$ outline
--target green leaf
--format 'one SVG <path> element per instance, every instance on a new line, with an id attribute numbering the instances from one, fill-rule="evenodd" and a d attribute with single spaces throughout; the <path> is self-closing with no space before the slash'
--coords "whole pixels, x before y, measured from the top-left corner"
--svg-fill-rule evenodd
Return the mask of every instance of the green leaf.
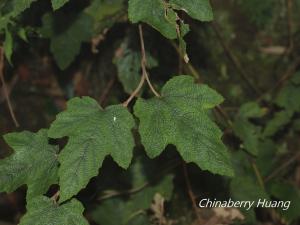
<path id="1" fill-rule="evenodd" d="M 73 199 L 69 202 L 65 204 L 61 205 L 57 205 L 54 201 L 48 198 L 43 196 L 39 196 L 32 200 L 27 203 L 27 213 L 22 217 L 19 225 L 87 225 L 89 224 L 82 214 L 84 209 L 81 203 L 75 199 Z"/>
<path id="2" fill-rule="evenodd" d="M 5 34 L 5 40 L 3 45 L 4 49 L 5 56 L 9 63 L 12 64 L 11 57 L 12 59 L 13 49 L 13 38 L 11 32 L 6 29 Z"/>
<path id="3" fill-rule="evenodd" d="M 288 110 L 296 112 L 300 112 L 300 100 L 299 102 L 300 94 L 300 86 L 299 82 L 300 78 L 300 73 L 296 73 L 287 84 L 279 93 L 275 100 L 275 103 L 279 106 Z"/>
<path id="4" fill-rule="evenodd" d="M 118 77 L 123 86 L 126 93 L 130 94 L 135 90 L 139 83 L 141 78 L 141 54 L 138 52 L 131 50 L 133 49 L 128 48 L 128 44 L 126 41 L 121 45 L 120 50 L 121 54 L 117 55 L 114 59 L 114 63 L 116 64 L 118 72 Z M 156 60 L 148 53 L 146 53 L 147 55 L 147 61 L 148 63 L 147 68 L 151 69 L 152 68 L 157 66 L 158 64 Z"/>
<path id="5" fill-rule="evenodd" d="M 41 30 L 42 35 L 47 38 L 51 39 L 50 49 L 54 56 L 54 58 L 58 65 L 62 70 L 66 69 L 73 61 L 80 52 L 82 42 L 88 41 L 92 37 L 93 31 L 93 21 L 91 17 L 84 13 L 75 16 L 67 16 L 63 14 L 55 14 L 56 16 L 50 14 L 46 14 L 43 18 L 43 26 Z"/>
<path id="6" fill-rule="evenodd" d="M 256 126 L 248 121 L 248 119 L 237 117 L 234 122 L 233 129 L 234 129 L 234 133 L 243 141 L 243 148 L 244 148 L 250 153 L 257 156 L 259 147 L 260 139 L 262 136 L 261 127 Z"/>
<path id="7" fill-rule="evenodd" d="M 58 178 L 57 175 L 58 166 L 57 155 L 56 156 L 58 150 L 56 146 L 49 145 L 48 143 L 47 130 L 41 130 L 37 133 L 26 132 L 16 133 L 11 133 L 4 136 L 5 141 L 16 151 L 12 155 L 0 161 L 0 191 L 11 192 L 15 190 L 23 184 L 27 184 L 28 188 L 27 199 L 45 193 L 51 184 L 57 183 Z"/>
<path id="8" fill-rule="evenodd" d="M 167 3 L 161 0 L 129 0 L 128 12 L 128 16 L 131 22 L 136 23 L 140 22 L 140 21 L 144 22 L 148 24 L 160 32 L 161 34 L 170 39 L 174 39 L 177 37 L 176 26 L 176 13 L 171 9 L 167 5 Z"/>
<path id="9" fill-rule="evenodd" d="M 256 202 L 260 199 L 269 199 L 269 197 L 266 193 L 252 177 L 246 175 L 242 177 L 236 177 L 231 180 L 230 187 L 231 197 L 236 201 L 255 201 L 254 205 L 256 206 Z M 245 208 L 241 208 L 241 210 L 243 214 L 246 218 L 245 222 L 248 224 L 256 224 L 254 208 L 249 209 L 251 210 L 246 210 Z"/>
<path id="10" fill-rule="evenodd" d="M 193 78 L 189 76 L 177 76 L 166 83 L 162 90 L 162 95 L 159 99 L 157 97 L 147 100 L 139 98 L 134 107 L 134 113 L 139 118 L 140 122 L 139 130 L 142 142 L 145 147 L 147 154 L 152 158 L 158 156 L 165 148 L 169 144 L 174 144 L 181 155 L 186 162 L 194 162 L 204 170 L 208 170 L 213 173 L 232 176 L 233 172 L 228 152 L 221 140 L 222 133 L 215 123 L 209 118 L 208 114 L 209 110 L 222 102 L 223 98 L 216 92 L 205 85 L 199 85 L 195 84 Z"/>
<path id="11" fill-rule="evenodd" d="M 279 212 L 289 223 L 295 220 L 300 218 L 299 212 L 300 210 L 300 191 L 298 188 L 286 183 L 279 182 L 275 182 L 270 185 L 270 191 L 273 196 L 280 200 L 285 201 L 290 201 L 290 204 L 288 209 L 286 210 L 278 209 Z"/>
<path id="12" fill-rule="evenodd" d="M 239 110 L 239 117 L 246 118 L 244 119 L 253 118 L 259 118 L 265 115 L 266 111 L 257 104 L 257 102 L 249 102 L 242 105 Z"/>
<path id="13" fill-rule="evenodd" d="M 56 10 L 60 8 L 66 4 L 69 0 L 51 0 L 53 10 Z"/>
<path id="14" fill-rule="evenodd" d="M 94 35 L 102 33 L 105 28 L 109 28 L 115 24 L 116 22 L 124 20 L 122 15 L 127 15 L 127 12 L 124 5 L 124 1 L 122 0 L 93 0 L 90 5 L 84 11 L 93 18 L 94 22 Z"/>
<path id="15" fill-rule="evenodd" d="M 266 177 L 272 173 L 276 168 L 278 166 L 279 158 L 277 152 L 278 154 L 278 146 L 272 140 L 268 139 L 265 139 L 259 143 L 259 149 L 256 161 L 257 166 L 260 173 L 262 177 Z M 253 168 L 250 169 L 253 170 Z"/>
<path id="16" fill-rule="evenodd" d="M 170 0 L 169 2 L 172 4 L 174 4 L 180 9 L 186 12 L 191 17 L 200 21 L 209 21 L 213 20 L 213 15 L 211 6 L 209 0 Z"/>
<path id="17" fill-rule="evenodd" d="M 265 113 L 265 111 L 255 102 L 250 102 L 243 105 L 242 105 L 236 118 L 234 122 L 233 127 L 235 133 L 243 142 L 243 147 L 250 153 L 257 156 L 258 152 L 259 146 L 262 135 L 261 127 L 255 125 L 249 121 L 249 118 L 257 118 L 262 117 Z"/>
<path id="18" fill-rule="evenodd" d="M 267 199 L 269 198 L 267 194 L 265 192 L 253 178 L 249 176 L 244 176 L 242 177 L 237 177 L 233 178 L 230 185 L 231 187 L 231 195 L 235 200 L 244 201 L 242 200 L 253 201 L 257 202 L 260 198 L 263 199 Z"/>
<path id="19" fill-rule="evenodd" d="M 189 26 L 182 21 L 178 15 L 175 10 L 185 10 L 177 5 L 168 3 L 163 0 L 129 0 L 128 16 L 130 21 L 134 23 L 140 22 L 144 22 L 148 24 L 157 30 L 163 35 L 167 38 L 172 39 L 178 38 L 180 48 L 183 54 L 185 62 L 189 62 L 189 58 L 186 51 L 186 43 L 183 38 L 189 30 Z M 188 8 L 190 7 L 191 3 L 187 1 Z"/>
<path id="20" fill-rule="evenodd" d="M 113 15 L 123 8 L 123 0 L 93 0 L 90 6 L 85 9 L 85 12 L 91 16 L 92 16 L 95 21 L 100 21 L 104 19 Z"/>
<path id="21" fill-rule="evenodd" d="M 131 131 L 134 126 L 134 120 L 131 114 L 121 105 L 113 105 L 103 110 L 94 99 L 87 97 L 79 98 L 78 97 L 70 100 L 67 105 L 67 110 L 57 115 L 56 119 L 52 124 L 49 130 L 48 135 L 53 138 L 69 137 L 68 143 L 59 155 L 59 161 L 61 165 L 59 171 L 60 181 L 59 181 L 61 193 L 60 196 L 60 201 L 64 201 L 76 194 L 87 185 L 90 179 L 98 174 L 98 170 L 101 166 L 104 159 L 107 155 L 111 155 L 114 160 L 123 168 L 127 168 L 131 161 L 134 144 L 134 140 Z"/>
<path id="22" fill-rule="evenodd" d="M 12 0 L 12 2 L 10 2 L 12 10 L 10 11 L 4 15 L 0 15 L 0 30 L 2 29 L 6 29 L 11 19 L 16 17 L 18 16 L 24 11 L 28 8 L 29 8 L 32 3 L 37 1 L 39 0 Z"/>
<path id="23" fill-rule="evenodd" d="M 155 195 L 155 194 L 159 194 L 164 197 L 165 200 L 170 200 L 173 189 L 173 175 L 167 175 L 157 182 L 151 185 L 148 184 L 152 182 L 147 176 L 146 172 L 154 172 L 153 168 L 145 168 L 149 163 L 150 160 L 143 161 L 139 158 L 136 162 L 131 165 L 129 169 L 125 172 L 127 179 L 131 178 L 132 182 L 132 190 L 136 190 L 144 186 L 139 192 L 131 194 L 130 197 L 125 200 L 119 197 L 111 199 L 106 200 L 95 209 L 92 213 L 92 217 L 96 222 L 100 224 L 111 225 L 135 225 L 133 224 L 139 225 L 150 224 L 149 218 L 145 214 L 145 210 L 149 209 Z M 145 187 L 145 184 L 149 185 Z M 114 214 L 114 217 L 110 216 Z"/>
<path id="24" fill-rule="evenodd" d="M 273 136 L 275 133 L 281 129 L 287 124 L 291 121 L 293 114 L 294 113 L 288 110 L 285 110 L 275 113 L 274 117 L 268 122 L 266 127 L 263 133 L 264 136 L 267 137 Z"/>

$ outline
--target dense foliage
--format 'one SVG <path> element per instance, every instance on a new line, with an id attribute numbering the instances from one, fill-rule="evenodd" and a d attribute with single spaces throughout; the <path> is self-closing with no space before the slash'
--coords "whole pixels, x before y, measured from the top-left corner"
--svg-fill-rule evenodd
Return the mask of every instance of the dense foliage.
<path id="1" fill-rule="evenodd" d="M 299 31 L 294 29 L 300 16 L 292 10 L 299 9 L 300 1 L 248 1 L 232 0 L 225 4 L 218 1 L 198 0 L 95 0 L 88 1 L 56 0 L 1 0 L 0 5 L 0 25 L 1 47 L 0 70 L 3 98 L 0 103 L 8 103 L 8 110 L 0 113 L 8 118 L 1 129 L 6 144 L 13 152 L 1 153 L 0 168 L 0 191 L 8 193 L 23 193 L 23 185 L 27 186 L 25 200 L 27 209 L 18 211 L 25 215 L 5 219 L 23 225 L 64 225 L 103 224 L 108 225 L 143 224 L 256 224 L 260 222 L 271 222 L 281 224 L 298 224 L 300 215 L 300 169 L 299 165 L 300 99 L 300 72 L 297 72 L 300 62 L 297 50 Z M 203 197 L 256 201 L 261 198 L 272 200 L 292 200 L 289 210 L 265 208 L 233 209 L 221 213 L 215 209 L 198 210 L 198 200 Z M 16 98 L 12 89 L 17 79 L 23 84 L 17 89 L 40 96 L 46 93 L 48 99 L 40 101 L 41 111 L 31 116 L 32 106 L 25 112 L 27 102 L 13 105 L 10 100 Z M 20 128 L 4 128 L 11 120 L 18 127 L 20 117 L 24 118 Z M 34 122 L 41 112 L 45 113 L 45 122 Z M 236 54 L 231 46 L 242 50 Z M 43 74 L 42 80 L 32 74 Z M 16 109 L 24 107 L 23 111 L 14 113 Z M 38 88 L 38 83 L 48 83 Z M 26 95 L 21 93 L 19 99 Z"/>

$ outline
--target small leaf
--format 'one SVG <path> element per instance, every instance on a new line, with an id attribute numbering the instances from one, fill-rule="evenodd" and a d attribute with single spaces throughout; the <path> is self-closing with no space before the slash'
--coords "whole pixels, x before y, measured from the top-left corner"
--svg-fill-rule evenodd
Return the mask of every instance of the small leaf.
<path id="1" fill-rule="evenodd" d="M 51 0 L 53 10 L 56 10 L 60 8 L 66 4 L 69 0 Z"/>
<path id="2" fill-rule="evenodd" d="M 244 104 L 240 107 L 240 108 L 239 112 L 234 122 L 233 127 L 235 133 L 243 142 L 244 148 L 250 153 L 257 156 L 258 152 L 259 146 L 262 135 L 261 127 L 255 125 L 249 121 L 249 118 L 257 118 L 261 117 L 265 114 L 265 110 L 264 110 L 255 102 L 249 102 Z"/>
<path id="3" fill-rule="evenodd" d="M 274 117 L 268 122 L 266 127 L 263 133 L 264 137 L 269 137 L 273 135 L 291 121 L 292 115 L 293 117 L 293 112 L 292 112 L 288 110 L 285 110 L 275 113 Z"/>
<path id="4" fill-rule="evenodd" d="M 262 177 L 266 177 L 272 173 L 276 168 L 277 167 L 279 162 L 278 151 L 278 147 L 276 143 L 269 139 L 264 139 L 264 140 L 260 142 L 259 147 L 256 163 L 259 171 Z M 252 167 L 251 170 L 253 170 Z"/>
<path id="5" fill-rule="evenodd" d="M 57 205 L 54 201 L 48 198 L 43 196 L 39 196 L 32 200 L 27 203 L 27 213 L 22 217 L 19 225 L 87 225 L 89 224 L 82 214 L 84 209 L 81 203 L 75 199 L 73 199 L 69 202 L 65 204 L 61 205 Z"/>
<path id="6" fill-rule="evenodd" d="M 58 166 L 57 155 L 58 148 L 48 144 L 47 130 L 41 130 L 37 133 L 26 132 L 16 133 L 11 133 L 4 136 L 5 141 L 16 151 L 12 155 L 0 161 L 0 191 L 11 192 L 15 190 L 23 184 L 27 184 L 28 188 L 27 199 L 45 193 L 48 189 L 50 185 L 56 183 L 58 179 L 57 174 Z"/>
<path id="7" fill-rule="evenodd" d="M 257 102 L 249 102 L 242 105 L 239 110 L 239 116 L 246 119 L 251 118 L 259 118 L 265 115 L 266 111 L 257 104 Z"/>
<path id="8" fill-rule="evenodd" d="M 23 28 L 19 28 L 17 33 L 18 37 L 20 37 L 23 41 L 28 42 L 27 33 L 26 34 L 26 29 Z"/>
<path id="9" fill-rule="evenodd" d="M 250 122 L 246 119 L 245 118 L 237 117 L 234 122 L 233 128 L 236 135 L 237 136 L 243 141 L 243 147 L 250 153 L 254 155 L 258 155 L 258 147 L 260 142 L 260 138 L 262 137 L 261 127 L 256 126 Z"/>
<path id="10" fill-rule="evenodd" d="M 140 122 L 139 130 L 142 142 L 145 147 L 147 154 L 152 158 L 158 156 L 165 148 L 169 144 L 174 144 L 181 155 L 186 162 L 194 162 L 204 170 L 208 170 L 213 173 L 224 175 L 233 176 L 233 171 L 228 152 L 221 140 L 222 133 L 215 123 L 209 118 L 208 114 L 209 110 L 222 102 L 223 98 L 216 92 L 205 85 L 199 85 L 195 84 L 192 77 L 188 76 L 177 76 L 170 80 L 162 89 L 162 98 L 157 97 L 147 100 L 139 98 L 136 103 L 134 109 L 135 115 L 139 118 Z"/>
<path id="11" fill-rule="evenodd" d="M 191 17 L 200 21 L 209 21 L 213 20 L 213 15 L 211 6 L 209 2 L 209 0 L 170 0 L 169 2 L 172 4 L 174 4 L 180 9 L 186 12 Z"/>
<path id="12" fill-rule="evenodd" d="M 12 65 L 12 61 L 11 60 L 13 59 L 11 59 L 13 52 L 13 38 L 11 32 L 6 29 L 5 34 L 5 40 L 3 45 L 4 49 L 4 53 L 6 58 L 11 65 Z"/>
<path id="13" fill-rule="evenodd" d="M 290 111 L 296 112 L 300 112 L 300 100 L 299 102 L 300 94 L 300 73 L 296 73 L 291 79 L 282 89 L 279 93 L 275 100 L 275 102 L 277 105 Z"/>
<path id="14" fill-rule="evenodd" d="M 48 14 L 43 17 L 43 26 L 41 30 L 42 35 L 47 38 L 51 39 L 50 49 L 54 56 L 54 58 L 58 65 L 62 70 L 66 69 L 74 60 L 80 51 L 82 42 L 87 41 L 92 37 L 93 27 L 93 21 L 91 17 L 84 13 L 75 16 L 67 16 L 63 14 L 55 14 L 55 16 Z"/>
<path id="15" fill-rule="evenodd" d="M 95 100 L 89 97 L 82 98 L 74 98 L 68 102 L 66 111 L 58 114 L 56 119 L 52 124 L 49 130 L 48 135 L 53 138 L 69 137 L 69 141 L 59 156 L 60 167 L 59 172 L 60 181 L 59 182 L 61 194 L 60 195 L 60 202 L 64 201 L 76 194 L 87 185 L 90 179 L 98 174 L 98 170 L 101 166 L 104 159 L 107 155 L 111 155 L 114 160 L 122 167 L 127 168 L 131 161 L 134 144 L 134 140 L 131 131 L 134 126 L 134 121 L 132 116 L 122 105 L 115 105 L 107 107 L 104 111 Z"/>

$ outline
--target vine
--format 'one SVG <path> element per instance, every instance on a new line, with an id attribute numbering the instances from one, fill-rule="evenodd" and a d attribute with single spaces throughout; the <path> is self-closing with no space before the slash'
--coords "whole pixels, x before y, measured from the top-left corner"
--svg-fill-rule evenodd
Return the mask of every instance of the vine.
<path id="1" fill-rule="evenodd" d="M 8 133 L 3 136 L 6 143 L 14 151 L 7 157 L 0 160 L 0 191 L 10 193 L 15 191 L 23 185 L 27 185 L 26 200 L 26 212 L 20 220 L 19 225 L 71 224 L 82 225 L 89 224 L 88 219 L 91 215 L 97 223 L 109 225 L 122 224 L 173 224 L 165 218 L 164 202 L 172 200 L 174 174 L 169 172 L 181 165 L 189 202 L 199 225 L 203 222 L 197 206 L 198 197 L 194 191 L 188 167 L 192 164 L 196 166 L 198 171 L 205 171 L 222 178 L 228 186 L 230 196 L 238 201 L 264 199 L 286 199 L 291 196 L 300 201 L 300 196 L 296 187 L 280 180 L 276 177 L 289 166 L 297 161 L 299 154 L 295 153 L 291 159 L 278 166 L 278 161 L 271 161 L 272 156 L 277 160 L 279 155 L 276 151 L 275 136 L 286 127 L 293 130 L 299 122 L 300 103 L 294 96 L 300 96 L 300 73 L 296 73 L 299 63 L 298 56 L 294 62 L 272 87 L 264 92 L 256 85 L 224 38 L 218 22 L 212 22 L 208 27 L 215 35 L 220 45 L 240 77 L 251 92 L 251 99 L 238 108 L 233 116 L 222 105 L 224 97 L 204 82 L 200 73 L 188 55 L 186 37 L 190 30 L 190 25 L 185 21 L 209 22 L 213 20 L 212 6 L 208 0 L 136 0 L 122 1 L 95 0 L 81 5 L 73 11 L 72 2 L 68 0 L 54 0 L 48 1 L 34 0 L 18 1 L 4 1 L 0 5 L 0 32 L 3 42 L 0 48 L 0 77 L 3 91 L 10 115 L 16 127 L 20 126 L 13 109 L 5 79 L 5 62 L 14 67 L 14 57 L 19 39 L 29 44 L 34 40 L 47 40 L 55 63 L 61 71 L 65 71 L 74 63 L 84 46 L 89 42 L 90 52 L 99 54 L 97 47 L 115 24 L 124 23 L 131 27 L 114 54 L 113 63 L 116 67 L 117 75 L 111 77 L 99 100 L 86 96 L 69 98 L 66 109 L 58 113 L 48 128 L 33 132 L 27 131 Z M 151 69 L 159 64 L 145 44 L 143 28 L 147 26 L 160 33 L 176 51 L 179 62 L 179 71 L 184 70 L 192 75 L 174 75 L 163 84 L 156 85 L 150 76 Z M 118 165 L 119 173 L 126 177 L 126 188 L 121 190 L 116 187 L 112 189 L 97 190 L 94 197 L 99 204 L 87 218 L 83 216 L 85 202 L 76 199 L 85 188 L 105 173 L 105 162 L 110 159 Z M 51 10 L 40 12 L 40 24 L 29 28 L 22 24 L 27 11 L 50 3 Z M 129 95 L 125 101 L 104 107 L 106 100 L 117 80 L 122 84 L 124 92 Z M 267 208 L 267 213 L 276 221 L 295 222 L 299 216 L 295 210 L 286 214 Z M 287 16 L 289 27 L 289 53 L 293 51 L 295 41 L 292 36 L 292 2 L 287 0 L 288 6 Z M 246 224 L 255 224 L 255 209 L 246 210 L 240 209 Z M 174 160 L 161 171 L 157 166 L 165 155 Z M 138 29 L 139 42 L 133 44 L 130 37 L 135 35 Z M 233 138 L 236 146 L 232 146 L 226 142 L 227 135 Z M 177 150 L 173 155 L 168 151 L 171 145 Z M 293 209 L 299 209 L 300 205 L 296 202 Z M 116 214 L 116 218 L 108 218 L 107 213 L 112 216 Z M 110 179 L 116 178 L 111 170 Z M 135 45 L 139 45 L 139 52 L 134 49 Z M 149 88 L 144 90 L 145 82 Z M 153 175 L 151 180 L 147 174 Z"/>

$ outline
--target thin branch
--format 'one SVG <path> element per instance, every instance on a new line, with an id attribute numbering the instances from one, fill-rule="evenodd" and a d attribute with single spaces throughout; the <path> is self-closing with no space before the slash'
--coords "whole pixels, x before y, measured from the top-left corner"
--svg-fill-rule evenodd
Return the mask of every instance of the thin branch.
<path id="1" fill-rule="evenodd" d="M 141 48 L 141 52 L 142 56 L 141 63 L 142 72 L 145 77 L 148 84 L 151 90 L 154 94 L 156 97 L 160 97 L 160 95 L 154 88 L 150 81 L 149 76 L 147 72 L 146 65 L 147 67 L 147 61 L 145 47 L 144 43 L 143 32 L 142 26 L 143 25 L 139 24 L 139 32 Z"/>
<path id="2" fill-rule="evenodd" d="M 104 195 L 99 197 L 97 200 L 100 201 L 107 199 L 108 199 L 124 195 L 129 195 L 134 194 L 141 191 L 142 190 L 150 185 L 150 183 L 148 182 L 146 182 L 140 186 L 129 190 L 123 191 L 117 192 L 119 191 L 113 191 Z"/>
<path id="3" fill-rule="evenodd" d="M 137 95 L 143 86 L 145 81 L 145 77 L 144 74 L 143 74 L 139 83 L 137 87 L 131 94 L 129 97 L 123 104 L 124 107 L 127 107 L 134 97 L 137 96 Z"/>
<path id="4" fill-rule="evenodd" d="M 52 201 L 57 202 L 58 199 L 60 194 L 60 193 L 59 189 L 51 198 L 51 200 L 54 200 Z"/>
<path id="5" fill-rule="evenodd" d="M 184 66 L 187 67 L 187 68 L 191 74 L 197 81 L 198 83 L 202 83 L 202 79 L 201 78 L 202 76 L 200 74 L 190 62 L 186 63 L 185 62 Z M 170 42 L 173 47 L 174 47 L 178 54 L 182 59 L 183 60 L 184 60 L 184 56 L 182 52 L 175 42 L 173 41 Z"/>
<path id="6" fill-rule="evenodd" d="M 160 173 L 156 174 L 154 178 L 149 181 L 146 182 L 139 186 L 128 190 L 122 191 L 112 191 L 104 195 L 103 195 L 96 199 L 99 201 L 100 201 L 124 195 L 129 195 L 137 193 L 141 191 L 152 184 L 161 177 L 165 174 L 177 167 L 179 164 L 180 166 L 181 161 L 175 160 L 174 160 L 169 163 L 168 163 L 166 167 L 162 169 Z"/>
<path id="7" fill-rule="evenodd" d="M 6 100 L 10 114 L 14 123 L 16 127 L 19 127 L 19 124 L 17 120 L 14 112 L 13 109 L 10 99 L 9 95 L 5 81 L 4 76 L 4 51 L 2 47 L 0 47 L 0 77 L 2 85 L 3 92 L 6 99 Z"/>
<path id="8" fill-rule="evenodd" d="M 127 107 L 134 97 L 136 97 L 139 92 L 143 86 L 145 81 L 146 80 L 151 90 L 155 95 L 155 96 L 160 97 L 160 96 L 154 88 L 151 83 L 148 75 L 146 67 L 147 63 L 146 53 L 145 48 L 143 34 L 142 25 L 139 25 L 139 35 L 140 39 L 141 53 L 142 57 L 141 62 L 142 74 L 141 79 L 137 87 L 131 94 L 129 97 L 123 104 L 124 107 Z"/>
<path id="9" fill-rule="evenodd" d="M 265 187 L 263 179 L 261 174 L 258 168 L 256 163 L 252 161 L 251 164 L 252 167 L 256 176 L 258 182 L 260 186 L 264 191 L 265 189 Z"/>
<path id="10" fill-rule="evenodd" d="M 200 216 L 198 212 L 197 204 L 195 198 L 196 200 L 194 193 L 193 193 L 190 181 L 188 174 L 187 167 L 185 162 L 182 162 L 183 167 L 183 171 L 186 185 L 189 197 L 192 203 L 193 207 L 194 210 L 197 218 L 198 223 L 201 224 L 201 220 Z"/>

